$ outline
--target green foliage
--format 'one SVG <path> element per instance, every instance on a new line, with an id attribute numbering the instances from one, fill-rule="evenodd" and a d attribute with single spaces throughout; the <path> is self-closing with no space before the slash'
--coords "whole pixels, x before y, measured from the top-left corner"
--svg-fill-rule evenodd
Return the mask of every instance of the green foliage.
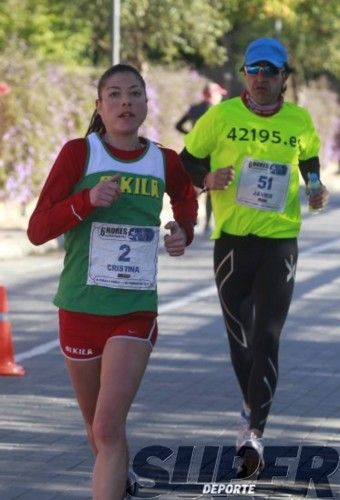
<path id="1" fill-rule="evenodd" d="M 61 145 L 69 139 L 80 135 L 84 135 L 94 107 L 95 87 L 92 72 L 84 69 L 68 69 L 59 65 L 44 62 L 36 58 L 23 47 L 8 48 L 0 57 L 3 78 L 11 89 L 10 93 L 0 98 L 2 117 L 0 131 L 0 194 L 6 192 L 11 197 L 24 203 L 37 193 L 52 164 Z"/>
<path id="2" fill-rule="evenodd" d="M 22 41 L 40 58 L 66 64 L 88 65 L 93 63 L 98 64 L 104 60 L 109 61 L 110 53 L 110 2 L 106 0 L 94 0 L 90 3 L 86 0 L 74 0 L 70 2 L 63 0 L 6 0 L 0 0 L 1 4 L 0 15 L 0 51 L 5 49 L 8 43 Z"/>
<path id="3" fill-rule="evenodd" d="M 205 0 L 161 0 L 122 0 L 122 57 L 139 65 L 143 62 L 151 59 L 167 63 L 184 60 L 208 64 L 222 64 L 226 56 L 226 51 L 221 42 L 222 36 L 230 27 L 229 21 L 220 15 L 219 11 L 209 2 Z"/>
<path id="4" fill-rule="evenodd" d="M 291 64 L 296 67 L 300 80 L 309 80 L 322 73 L 327 72 L 336 79 L 340 77 L 340 4 L 337 0 L 284 0 L 232 0 L 227 2 L 221 2 L 219 7 L 221 15 L 227 16 L 232 27 L 231 33 L 233 40 L 233 46 L 236 51 L 232 56 L 240 62 L 245 46 L 253 39 L 260 36 L 272 36 L 280 38 L 287 47 Z"/>
<path id="5" fill-rule="evenodd" d="M 0 57 L 1 79 L 11 86 L 11 93 L 0 97 L 0 197 L 5 192 L 24 202 L 37 192 L 62 144 L 70 138 L 84 134 L 92 111 L 95 93 L 93 72 L 87 67 L 108 67 L 111 63 L 112 0 L 4 0 L 0 0 Z M 340 78 L 340 4 L 337 0 L 199 0 L 121 0 L 121 58 L 145 70 L 149 65 L 157 70 L 159 64 L 189 65 L 193 68 L 221 67 L 221 79 L 228 73 L 235 85 L 245 48 L 250 41 L 259 36 L 278 36 L 287 47 L 291 64 L 298 70 L 293 85 L 296 95 L 297 83 L 308 81 L 325 72 L 334 79 Z M 169 122 L 167 112 L 157 113 L 157 91 L 149 101 L 150 115 Z M 178 86 L 189 87 L 189 82 L 179 81 Z"/>
<path id="6" fill-rule="evenodd" d="M 288 47 L 294 64 L 302 69 L 302 74 L 306 79 L 326 71 L 335 77 L 339 77 L 340 15 L 340 3 L 335 0 L 243 0 L 163 0 L 121 0 L 121 58 L 139 67 L 148 62 L 166 63 L 186 62 L 195 67 L 223 65 L 226 59 L 240 61 L 245 47 L 249 41 L 259 36 L 279 36 Z M 26 46 L 32 49 L 41 58 L 59 63 L 83 65 L 91 64 L 108 66 L 111 61 L 112 0 L 71 0 L 0 0 L 0 51 L 5 49 L 9 42 L 24 40 Z M 232 38 L 232 49 L 227 43 Z"/>
<path id="7" fill-rule="evenodd" d="M 295 1 L 295 16 L 289 24 L 283 26 L 282 33 L 284 37 L 295 64 L 303 73 L 306 79 L 310 79 L 326 71 L 335 78 L 340 78 L 340 3 L 336 0 L 322 0 L 311 2 L 307 0 Z"/>

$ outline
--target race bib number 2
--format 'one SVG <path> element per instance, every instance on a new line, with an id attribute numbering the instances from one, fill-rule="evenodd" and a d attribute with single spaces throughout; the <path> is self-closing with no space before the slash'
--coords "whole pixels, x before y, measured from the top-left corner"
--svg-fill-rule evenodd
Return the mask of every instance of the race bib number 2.
<path id="1" fill-rule="evenodd" d="M 244 162 L 238 187 L 237 194 L 237 203 L 262 210 L 269 211 L 283 212 L 285 208 L 290 178 L 291 169 L 290 165 L 276 163 L 269 161 L 255 160 L 247 157 Z"/>
<path id="2" fill-rule="evenodd" d="M 159 228 L 150 226 L 136 226 L 116 224 L 109 224 L 94 222 L 91 228 L 87 284 L 119 289 L 152 290 L 156 289 L 157 261 L 157 255 L 159 236 Z"/>

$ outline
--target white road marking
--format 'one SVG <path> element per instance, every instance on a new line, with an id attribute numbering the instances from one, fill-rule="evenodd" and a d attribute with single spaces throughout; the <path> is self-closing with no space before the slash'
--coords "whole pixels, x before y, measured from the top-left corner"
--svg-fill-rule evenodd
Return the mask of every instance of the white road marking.
<path id="1" fill-rule="evenodd" d="M 44 354 L 55 348 L 55 347 L 59 346 L 59 341 L 58 339 L 46 343 L 31 349 L 15 356 L 15 360 L 18 362 L 23 361 L 21 360 L 27 359 Z"/>
<path id="2" fill-rule="evenodd" d="M 194 292 L 188 295 L 159 306 L 159 314 L 164 314 L 179 308 L 203 298 L 215 295 L 217 296 L 216 286 L 213 285 Z M 15 356 L 15 360 L 18 362 L 27 359 L 44 354 L 59 346 L 59 339 L 54 340 L 38 346 Z M 335 247 L 340 244 L 340 239 L 337 239 L 321 244 L 306 250 L 301 251 L 299 255 L 301 257 L 307 257 Z"/>
<path id="3" fill-rule="evenodd" d="M 331 241 L 330 241 L 305 250 L 300 253 L 300 256 L 308 256 L 319 253 L 325 250 L 336 247 L 340 243 L 340 239 L 336 239 Z"/>

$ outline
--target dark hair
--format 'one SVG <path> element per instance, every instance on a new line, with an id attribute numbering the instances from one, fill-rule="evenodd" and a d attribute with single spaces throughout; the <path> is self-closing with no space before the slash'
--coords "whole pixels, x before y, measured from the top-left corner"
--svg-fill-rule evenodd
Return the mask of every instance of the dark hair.
<path id="1" fill-rule="evenodd" d="M 109 78 L 113 75 L 120 73 L 133 73 L 139 81 L 145 91 L 146 89 L 146 85 L 145 81 L 142 76 L 136 68 L 127 64 L 116 64 L 105 71 L 98 81 L 97 87 L 98 99 L 101 99 L 102 90 L 106 83 Z M 100 115 L 95 110 L 91 118 L 89 126 L 87 131 L 85 137 L 92 132 L 97 132 L 102 136 L 106 131 Z"/>
<path id="2" fill-rule="evenodd" d="M 286 73 L 287 77 L 291 74 L 293 74 L 295 73 L 295 69 L 287 63 L 285 63 L 283 68 L 285 73 Z M 286 92 L 287 88 L 287 86 L 288 85 L 284 84 L 281 91 L 282 95 Z"/>

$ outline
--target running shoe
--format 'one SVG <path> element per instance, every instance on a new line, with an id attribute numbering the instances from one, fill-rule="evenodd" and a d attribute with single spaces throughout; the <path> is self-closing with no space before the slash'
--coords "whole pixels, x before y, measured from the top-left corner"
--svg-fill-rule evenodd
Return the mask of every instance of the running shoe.
<path id="1" fill-rule="evenodd" d="M 151 479 L 138 476 L 137 475 L 133 470 L 129 470 L 128 475 L 126 486 L 126 499 L 130 499 L 135 497 L 138 496 L 139 488 L 153 488 L 155 482 Z"/>
<path id="2" fill-rule="evenodd" d="M 129 475 L 126 482 L 125 498 L 129 498 L 137 496 L 138 490 L 138 485 L 137 481 L 133 481 L 131 477 Z"/>
<path id="3" fill-rule="evenodd" d="M 255 433 L 251 432 L 249 436 L 241 445 L 237 451 L 236 454 L 238 461 L 237 473 L 236 474 L 238 479 L 258 479 L 265 466 L 264 457 L 264 447 L 261 438 L 257 437 Z"/>
<path id="4" fill-rule="evenodd" d="M 250 415 L 249 410 L 247 411 L 243 406 L 241 413 L 240 412 L 239 428 L 238 433 L 236 439 L 236 450 L 238 450 L 241 446 L 250 436 L 250 428 L 249 430 L 250 422 Z"/>

